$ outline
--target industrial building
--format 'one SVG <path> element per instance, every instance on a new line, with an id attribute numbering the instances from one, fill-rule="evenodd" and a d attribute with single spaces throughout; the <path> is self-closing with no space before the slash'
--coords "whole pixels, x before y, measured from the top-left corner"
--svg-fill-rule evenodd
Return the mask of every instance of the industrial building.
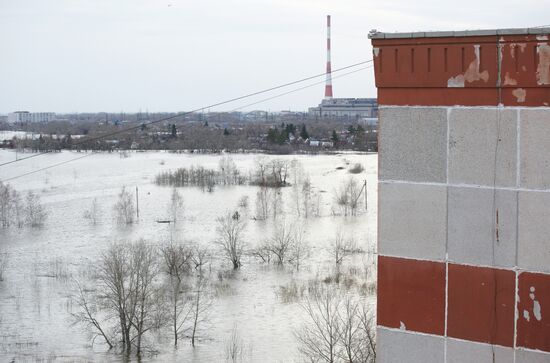
<path id="1" fill-rule="evenodd" d="M 8 114 L 8 123 L 34 123 L 54 121 L 55 117 L 55 113 L 51 112 L 39 112 L 19 111 Z"/>
<path id="2" fill-rule="evenodd" d="M 323 118 L 328 117 L 345 117 L 353 119 L 374 118 L 378 118 L 378 104 L 376 98 L 324 98 L 319 106 L 309 108 L 309 113 L 310 117 L 319 117 Z"/>
<path id="3" fill-rule="evenodd" d="M 308 113 L 311 118 L 341 117 L 356 120 L 378 118 L 378 106 L 376 98 L 333 98 L 331 60 L 331 32 L 330 15 L 327 15 L 327 55 L 326 72 L 325 97 L 318 106 L 309 108 Z"/>

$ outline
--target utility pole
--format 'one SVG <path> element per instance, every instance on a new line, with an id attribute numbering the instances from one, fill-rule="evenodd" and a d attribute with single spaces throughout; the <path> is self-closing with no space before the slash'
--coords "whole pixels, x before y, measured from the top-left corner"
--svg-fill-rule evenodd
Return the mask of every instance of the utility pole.
<path id="1" fill-rule="evenodd" d="M 368 211 L 367 196 L 367 182 L 365 179 L 364 183 L 365 199 L 365 210 Z"/>
<path id="2" fill-rule="evenodd" d="M 139 222 L 139 205 L 138 188 L 136 185 L 136 211 L 137 219 Z"/>

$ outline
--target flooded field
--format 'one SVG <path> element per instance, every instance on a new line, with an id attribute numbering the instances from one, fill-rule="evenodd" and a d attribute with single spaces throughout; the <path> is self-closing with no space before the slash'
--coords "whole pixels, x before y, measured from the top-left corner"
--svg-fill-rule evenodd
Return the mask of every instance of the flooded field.
<path id="1" fill-rule="evenodd" d="M 155 185 L 155 177 L 159 172 L 194 166 L 218 169 L 221 155 L 180 154 L 160 152 L 132 152 L 125 155 L 100 153 L 10 182 L 17 191 L 38 193 L 48 214 L 44 227 L 0 228 L 0 250 L 8 255 L 8 264 L 0 285 L 0 361 L 77 361 L 128 361 L 115 349 L 109 351 L 100 339 L 93 340 L 89 330 L 74 321 L 73 315 L 79 308 L 74 302 L 77 283 L 93 285 L 93 270 L 102 253 L 114 242 L 143 239 L 152 244 L 161 245 L 170 241 L 189 241 L 208 248 L 212 253 L 209 278 L 214 286 L 211 305 L 206 318 L 199 328 L 195 347 L 184 337 L 175 348 L 169 329 L 160 329 L 148 335 L 142 361 L 222 362 L 226 360 L 227 345 L 232 332 L 237 332 L 243 346 L 243 361 L 262 362 L 302 362 L 295 333 L 307 318 L 299 299 L 288 299 L 283 296 L 288 286 L 297 286 L 299 291 L 314 282 L 328 284 L 334 269 L 330 246 L 338 231 L 355 242 L 357 252 L 348 255 L 339 268 L 352 278 L 347 290 L 372 304 L 374 300 L 375 268 L 377 154 L 358 154 L 262 156 L 254 154 L 231 154 L 238 170 L 246 176 L 252 173 L 258 158 L 292 160 L 303 168 L 303 175 L 309 175 L 313 192 L 318 196 L 318 215 L 298 216 L 293 185 L 280 188 L 282 208 L 276 219 L 269 217 L 264 220 L 257 218 L 256 200 L 259 187 L 247 184 L 231 186 L 216 185 L 212 191 L 190 186 L 177 188 L 184 201 L 181 217 L 176 224 L 157 222 L 170 219 L 169 209 L 172 187 Z M 303 226 L 311 251 L 298 271 L 290 265 L 267 264 L 247 252 L 260 244 L 273 233 L 276 220 Z M 238 209 L 243 197 L 248 197 L 248 204 L 240 209 L 246 224 L 244 235 L 247 246 L 240 269 L 233 273 L 231 263 L 222 258 L 216 245 L 216 218 Z M 62 152 L 34 158 L 0 168 L 0 179 L 4 180 L 52 164 L 59 163 L 84 154 Z M 362 197 L 356 215 L 344 215 L 335 200 L 335 194 L 351 176 L 361 185 L 367 181 L 367 208 Z M 139 193 L 139 219 L 133 225 L 117 225 L 113 207 L 123 186 L 134 195 L 137 186 Z M 96 224 L 83 217 L 95 198 L 98 208 Z M 1 150 L 0 163 L 15 159 L 14 151 Z M 354 175 L 348 171 L 358 162 L 365 168 Z"/>

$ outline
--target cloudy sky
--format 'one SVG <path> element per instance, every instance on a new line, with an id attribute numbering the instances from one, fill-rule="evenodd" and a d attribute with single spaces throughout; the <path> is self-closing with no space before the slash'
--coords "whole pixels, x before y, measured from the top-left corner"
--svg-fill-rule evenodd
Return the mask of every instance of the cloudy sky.
<path id="1" fill-rule="evenodd" d="M 88 112 L 181 111 L 197 108 L 283 83 L 324 72 L 325 63 L 325 15 L 332 14 L 332 55 L 333 69 L 371 59 L 371 48 L 367 35 L 370 29 L 389 31 L 451 30 L 542 26 L 548 24 L 548 0 L 378 0 L 20 0 L 0 0 L 0 114 L 18 110 L 68 112 Z M 247 109 L 284 110 L 305 110 L 321 100 L 324 89 L 322 84 L 253 106 Z M 335 97 L 376 97 L 371 68 L 333 80 Z M 223 106 L 213 110 L 230 110 L 284 91 L 273 93 Z"/>

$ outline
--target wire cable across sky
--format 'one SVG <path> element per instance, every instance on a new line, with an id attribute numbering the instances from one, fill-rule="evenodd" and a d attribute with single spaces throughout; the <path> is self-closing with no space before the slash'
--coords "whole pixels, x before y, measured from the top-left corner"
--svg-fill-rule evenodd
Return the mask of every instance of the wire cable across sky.
<path id="1" fill-rule="evenodd" d="M 156 120 L 150 121 L 102 135 L 84 139 L 84 140 L 77 142 L 73 142 L 73 146 L 83 145 L 82 144 L 99 140 L 112 136 L 130 131 L 136 130 L 140 128 L 144 125 L 146 126 L 184 116 L 197 112 L 203 111 L 210 108 L 216 107 L 241 100 L 272 91 L 308 81 L 317 78 L 326 76 L 326 72 L 286 83 L 230 99 L 202 107 L 189 111 L 180 112 L 173 115 Z M 50 153 L 50 151 L 46 151 L 18 159 L 6 162 L 0 164 L 1 167 L 44 155 Z M 374 61 L 371 59 L 332 70 L 333 73 L 356 67 Z"/>
<path id="2" fill-rule="evenodd" d="M 166 121 L 198 112 L 211 108 L 227 104 L 283 88 L 327 75 L 325 73 L 315 75 L 289 82 L 234 98 L 209 105 L 189 111 L 182 112 L 156 120 L 146 122 L 120 130 L 115 131 L 107 134 L 97 136 L 73 143 L 73 146 L 83 145 L 82 144 L 99 140 L 119 134 L 139 129 L 144 125 L 150 125 Z M 91 156 L 95 154 L 93 151 L 87 154 L 68 160 L 53 164 L 8 178 L 0 180 L 0 182 L 8 182 L 16 179 L 43 171 Z M 234 111 L 277 98 L 315 86 L 325 82 L 324 81 L 314 83 L 267 98 L 233 109 Z M 50 151 L 46 151 L 22 158 L 6 162 L 0 164 L 1 167 L 51 153 Z M 372 59 L 332 70 L 332 72 L 338 72 L 372 62 Z M 333 78 L 344 77 L 372 67 L 372 65 L 339 75 Z"/>

